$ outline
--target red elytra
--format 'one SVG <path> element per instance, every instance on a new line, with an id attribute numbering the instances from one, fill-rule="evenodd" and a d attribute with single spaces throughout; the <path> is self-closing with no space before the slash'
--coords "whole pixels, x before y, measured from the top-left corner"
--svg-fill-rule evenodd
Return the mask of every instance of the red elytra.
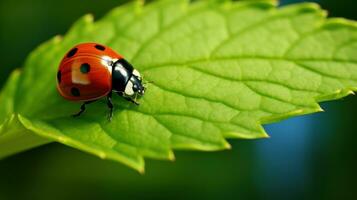
<path id="1" fill-rule="evenodd" d="M 82 43 L 74 47 L 66 53 L 60 64 L 57 75 L 57 88 L 60 94 L 66 99 L 72 101 L 92 101 L 103 97 L 109 94 L 112 89 L 112 73 L 111 69 L 113 60 L 117 60 L 123 58 L 122 56 L 110 48 L 106 46 L 95 43 Z"/>

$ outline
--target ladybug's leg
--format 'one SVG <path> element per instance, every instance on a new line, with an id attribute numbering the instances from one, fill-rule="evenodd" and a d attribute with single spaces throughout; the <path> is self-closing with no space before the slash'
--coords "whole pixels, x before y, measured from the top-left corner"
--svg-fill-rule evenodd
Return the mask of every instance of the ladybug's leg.
<path id="1" fill-rule="evenodd" d="M 135 100 L 135 99 L 128 97 L 124 97 L 124 99 L 135 104 L 136 105 L 141 105 L 136 101 Z"/>
<path id="2" fill-rule="evenodd" d="M 126 100 L 135 104 L 135 105 L 139 105 L 140 104 L 133 99 L 133 98 L 125 96 L 123 93 L 124 92 L 116 92 L 118 95 L 122 97 Z"/>
<path id="3" fill-rule="evenodd" d="M 85 110 L 86 109 L 85 105 L 91 103 L 95 101 L 88 101 L 86 102 L 85 102 L 81 105 L 80 110 L 78 113 L 72 115 L 73 117 L 77 117 L 81 115 Z"/>
<path id="4" fill-rule="evenodd" d="M 112 92 L 110 92 L 107 96 L 107 105 L 109 109 L 109 111 L 108 120 L 111 121 L 113 116 L 113 107 L 112 96 Z"/>

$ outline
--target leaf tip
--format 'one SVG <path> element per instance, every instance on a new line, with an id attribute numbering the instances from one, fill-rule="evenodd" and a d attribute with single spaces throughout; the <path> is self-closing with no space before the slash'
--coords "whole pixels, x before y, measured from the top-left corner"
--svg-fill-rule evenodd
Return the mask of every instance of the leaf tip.
<path id="1" fill-rule="evenodd" d="M 269 136 L 268 134 L 262 126 L 261 128 L 261 132 L 260 130 L 261 134 L 259 138 L 263 138 L 262 139 L 266 138 L 270 138 L 270 134 Z"/>
<path id="2" fill-rule="evenodd" d="M 168 155 L 168 159 L 171 161 L 175 161 L 176 159 L 173 151 L 170 151 Z"/>
<path id="3" fill-rule="evenodd" d="M 331 29 L 344 28 L 348 27 L 351 28 L 356 29 L 357 27 L 357 23 L 354 21 L 343 18 L 339 18 L 335 17 L 337 18 L 330 18 L 324 23 L 322 27 L 325 28 Z"/>
<path id="4" fill-rule="evenodd" d="M 98 156 L 102 159 L 106 159 L 107 157 L 106 153 L 104 152 L 98 152 Z"/>
<path id="5" fill-rule="evenodd" d="M 296 6 L 300 7 L 299 11 L 302 12 L 314 12 L 319 11 L 321 10 L 321 6 L 319 4 L 312 2 L 304 2 L 304 3 L 293 5 L 291 6 Z"/>
<path id="6" fill-rule="evenodd" d="M 93 14 L 87 14 L 83 16 L 83 18 L 84 22 L 89 23 L 93 23 L 94 19 L 94 18 Z"/>
<path id="7" fill-rule="evenodd" d="M 145 173 L 145 168 L 146 167 L 142 166 L 138 168 L 137 167 L 138 172 L 142 175 L 146 174 Z"/>
<path id="8" fill-rule="evenodd" d="M 53 43 L 57 44 L 61 42 L 63 38 L 63 36 L 59 35 L 55 35 L 57 36 L 54 36 L 52 40 L 53 40 Z"/>
<path id="9" fill-rule="evenodd" d="M 232 147 L 230 143 L 225 140 L 223 142 L 223 148 L 228 150 L 232 149 Z"/>
<path id="10" fill-rule="evenodd" d="M 327 18 L 329 14 L 330 13 L 326 10 L 321 10 L 320 13 L 322 18 Z"/>
<path id="11" fill-rule="evenodd" d="M 14 69 L 10 75 L 10 77 L 14 77 L 19 76 L 22 70 L 19 68 L 15 68 L 17 69 Z"/>
<path id="12" fill-rule="evenodd" d="M 140 14 L 143 10 L 143 8 L 145 4 L 145 0 L 136 0 L 134 3 L 134 10 L 136 14 Z"/>

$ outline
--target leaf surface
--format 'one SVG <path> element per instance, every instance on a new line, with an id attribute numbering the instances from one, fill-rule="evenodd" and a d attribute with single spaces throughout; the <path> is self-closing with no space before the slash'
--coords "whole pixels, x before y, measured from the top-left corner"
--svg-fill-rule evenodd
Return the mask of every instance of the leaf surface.
<path id="1" fill-rule="evenodd" d="M 326 19 L 326 13 L 315 4 L 307 3 L 277 8 L 275 4 L 269 1 L 225 2 L 195 2 L 162 0 L 144 6 L 138 3 L 132 3 L 115 9 L 102 19 L 94 23 L 91 15 L 85 16 L 77 22 L 63 38 L 58 36 L 37 48 L 29 57 L 26 62 L 18 84 L 13 105 L 20 121 L 27 129 L 40 136 L 92 153 L 101 157 L 122 162 L 140 171 L 144 171 L 144 157 L 159 159 L 174 159 L 173 149 L 191 149 L 209 151 L 227 149 L 231 147 L 225 138 L 242 138 L 247 139 L 268 137 L 261 124 L 274 122 L 288 117 L 321 111 L 317 102 L 340 98 L 349 94 L 357 87 L 357 27 L 355 22 L 342 19 Z M 56 91 L 56 71 L 61 58 L 74 44 L 91 41 L 102 43 L 111 47 L 122 54 L 144 75 L 144 79 L 154 83 L 149 84 L 145 96 L 139 100 L 141 105 L 135 106 L 118 97 L 114 97 L 115 111 L 112 123 L 106 120 L 107 111 L 105 100 L 89 105 L 85 114 L 79 118 L 74 119 L 68 116 L 77 111 L 81 105 L 65 101 Z"/>

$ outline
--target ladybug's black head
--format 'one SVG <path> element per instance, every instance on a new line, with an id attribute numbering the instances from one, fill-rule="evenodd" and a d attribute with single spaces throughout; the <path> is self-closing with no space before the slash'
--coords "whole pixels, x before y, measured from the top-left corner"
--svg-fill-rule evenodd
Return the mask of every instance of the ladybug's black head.
<path id="1" fill-rule="evenodd" d="M 129 80 L 132 81 L 133 85 L 133 89 L 134 93 L 138 93 L 140 96 L 144 95 L 145 91 L 145 87 L 143 86 L 142 82 L 139 78 L 134 75 L 134 76 Z"/>
<path id="2" fill-rule="evenodd" d="M 145 92 L 145 88 L 142 83 L 142 78 L 140 73 L 135 69 L 133 71 L 133 76 L 132 76 L 135 80 L 132 82 L 136 84 L 133 84 L 133 89 L 135 93 L 136 91 L 139 95 L 143 96 Z"/>
<path id="3" fill-rule="evenodd" d="M 141 77 L 139 73 L 135 70 L 136 71 L 130 78 L 126 85 L 125 90 L 124 92 L 125 96 L 135 96 L 140 95 L 140 96 L 144 95 L 145 91 L 145 87 L 143 86 Z"/>

